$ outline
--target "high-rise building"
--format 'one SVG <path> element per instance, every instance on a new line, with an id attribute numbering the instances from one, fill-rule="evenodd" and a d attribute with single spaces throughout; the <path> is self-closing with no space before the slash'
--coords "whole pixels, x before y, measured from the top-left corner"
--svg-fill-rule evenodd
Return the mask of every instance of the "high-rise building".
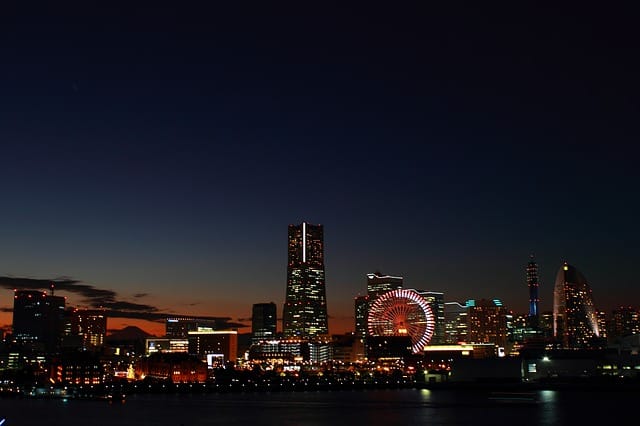
<path id="1" fill-rule="evenodd" d="M 18 344 L 27 349 L 51 353 L 59 351 L 64 322 L 65 297 L 48 295 L 44 292 L 31 290 L 16 290 L 14 296 L 13 325 L 13 337 Z"/>
<path id="2" fill-rule="evenodd" d="M 369 303 L 368 296 L 358 296 L 354 299 L 355 317 L 355 334 L 360 338 L 366 337 L 367 333 L 367 323 L 368 307 Z"/>
<path id="3" fill-rule="evenodd" d="M 370 303 L 373 303 L 375 298 L 381 294 L 385 293 L 392 290 L 403 288 L 403 276 L 398 276 L 384 275 L 377 271 L 376 272 L 367 274 L 367 293 Z"/>
<path id="4" fill-rule="evenodd" d="M 434 332 L 429 344 L 432 345 L 441 345 L 445 343 L 445 330 L 446 326 L 445 322 L 444 305 L 444 296 L 442 292 L 428 291 L 416 290 L 429 304 L 434 315 L 435 325 Z"/>
<path id="5" fill-rule="evenodd" d="M 83 309 L 75 309 L 72 315 L 71 334 L 80 336 L 82 340 L 82 348 L 86 350 L 95 350 L 101 348 L 104 344 L 107 328 L 107 317 L 106 310 L 100 309 L 95 310 Z"/>
<path id="6" fill-rule="evenodd" d="M 529 292 L 529 314 L 528 318 L 529 322 L 528 326 L 533 329 L 537 329 L 539 326 L 539 283 L 538 266 L 532 253 L 526 268 L 526 275 Z"/>
<path id="7" fill-rule="evenodd" d="M 557 274 L 554 289 L 554 338 L 565 348 L 577 349 L 594 347 L 596 340 L 600 335 L 595 307 L 593 302 L 592 291 L 585 278 L 575 267 L 564 262 Z"/>
<path id="8" fill-rule="evenodd" d="M 508 312 L 500 300 L 496 299 L 490 300 L 483 299 L 479 300 L 472 300 L 467 302 L 468 310 L 468 343 L 492 343 L 498 347 L 504 348 L 507 343 L 507 337 L 508 333 L 507 326 L 507 316 Z"/>
<path id="9" fill-rule="evenodd" d="M 277 325 L 277 321 L 276 304 L 272 302 L 268 303 L 262 303 L 254 304 L 252 310 L 252 341 L 254 344 L 263 340 L 272 339 L 276 337 Z"/>
<path id="10" fill-rule="evenodd" d="M 620 306 L 612 311 L 609 329 L 611 338 L 617 338 L 635 334 L 640 334 L 640 314 L 637 309 L 631 306 Z"/>
<path id="11" fill-rule="evenodd" d="M 467 341 L 467 324 L 468 308 L 466 304 L 462 304 L 458 302 L 445 302 L 444 305 L 445 329 L 445 343 L 450 344 L 455 344 L 465 342 Z"/>
<path id="12" fill-rule="evenodd" d="M 299 225 L 288 225 L 288 257 L 286 297 L 283 312 L 283 332 L 286 337 L 310 338 L 328 334 L 328 326 L 325 281 L 324 256 L 323 226 L 310 224 L 304 222 Z"/>

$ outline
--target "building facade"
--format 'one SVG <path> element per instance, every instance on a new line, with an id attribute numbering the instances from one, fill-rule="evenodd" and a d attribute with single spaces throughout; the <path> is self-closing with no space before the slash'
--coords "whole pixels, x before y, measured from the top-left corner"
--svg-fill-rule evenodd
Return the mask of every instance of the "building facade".
<path id="1" fill-rule="evenodd" d="M 440 345 L 445 344 L 446 339 L 445 332 L 446 327 L 444 309 L 444 294 L 441 292 L 419 290 L 418 292 L 429 304 L 433 313 L 435 323 L 434 328 L 434 332 L 429 344 L 432 345 Z"/>
<path id="2" fill-rule="evenodd" d="M 53 353 L 59 350 L 64 327 L 65 309 L 65 297 L 49 295 L 45 292 L 30 290 L 15 290 L 14 295 L 13 322 L 13 338 L 19 346 L 25 349 L 42 352 Z"/>
<path id="3" fill-rule="evenodd" d="M 530 255 L 530 258 L 526 268 L 526 278 L 529 291 L 529 305 L 528 326 L 533 329 L 537 329 L 539 326 L 539 281 L 538 266 L 533 255 Z"/>
<path id="4" fill-rule="evenodd" d="M 71 334 L 80 336 L 82 348 L 86 350 L 97 350 L 103 346 L 107 330 L 107 315 L 106 310 L 75 309 L 72 314 L 71 330 Z"/>
<path id="5" fill-rule="evenodd" d="M 467 319 L 468 323 L 468 333 L 467 338 L 469 343 L 479 344 L 484 343 L 490 343 L 499 348 L 504 348 L 507 344 L 508 331 L 507 326 L 507 316 L 508 312 L 500 300 L 496 299 L 490 300 L 483 299 L 467 301 L 468 311 Z"/>
<path id="6" fill-rule="evenodd" d="M 310 338 L 328 334 L 328 322 L 326 300 L 324 254 L 323 226 L 310 224 L 304 222 L 299 225 L 288 225 L 288 255 L 286 295 L 283 312 L 283 333 L 285 337 Z"/>
<path id="7" fill-rule="evenodd" d="M 600 335 L 597 317 L 592 295 L 592 291 L 585 278 L 575 267 L 564 262 L 557 274 L 554 289 L 554 337 L 563 348 L 574 349 L 581 349 L 590 348 L 598 345 L 597 341 Z"/>
<path id="8" fill-rule="evenodd" d="M 277 313 L 276 304 L 272 302 L 268 303 L 262 303 L 254 304 L 252 308 L 252 343 L 256 343 L 263 340 L 276 338 L 277 328 Z"/>

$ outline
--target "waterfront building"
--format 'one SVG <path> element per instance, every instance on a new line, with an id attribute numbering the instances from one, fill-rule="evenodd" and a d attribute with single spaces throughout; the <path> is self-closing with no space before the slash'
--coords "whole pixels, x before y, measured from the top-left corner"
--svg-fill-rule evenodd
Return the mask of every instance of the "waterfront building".
<path id="1" fill-rule="evenodd" d="M 395 289 L 401 289 L 403 286 L 403 276 L 398 276 L 384 275 L 379 271 L 367 274 L 367 295 L 368 295 L 370 304 L 372 304 L 379 295 Z"/>
<path id="2" fill-rule="evenodd" d="M 231 362 L 236 362 L 237 358 L 237 350 L 238 344 L 237 331 L 233 330 L 213 330 L 209 328 L 200 328 L 196 331 L 188 331 L 189 349 L 189 353 L 197 355 L 206 360 L 209 365 Z"/>
<path id="3" fill-rule="evenodd" d="M 277 329 L 277 313 L 276 304 L 272 302 L 268 303 L 262 303 L 254 304 L 252 310 L 252 343 L 256 343 L 262 340 L 275 338 Z"/>
<path id="4" fill-rule="evenodd" d="M 474 300 L 472 299 L 467 302 L 468 312 L 467 320 L 468 322 L 468 330 L 467 339 L 469 343 L 492 343 L 498 348 L 505 348 L 507 341 L 507 316 L 508 312 L 499 299 L 487 300 L 488 299 Z"/>
<path id="5" fill-rule="evenodd" d="M 369 299 L 368 296 L 358 296 L 354 299 L 355 317 L 355 333 L 358 338 L 363 339 L 367 336 L 367 320 Z"/>
<path id="6" fill-rule="evenodd" d="M 631 306 L 620 306 L 612 311 L 610 321 L 610 325 L 609 329 L 611 338 L 617 338 L 636 334 L 640 334 L 640 315 L 637 309 Z"/>
<path id="7" fill-rule="evenodd" d="M 323 226 L 304 222 L 299 225 L 288 225 L 288 255 L 286 295 L 283 313 L 283 333 L 285 337 L 306 339 L 328 334 L 328 325 L 325 282 L 324 249 Z"/>
<path id="8" fill-rule="evenodd" d="M 97 354 L 92 352 L 70 352 L 61 357 L 54 357 L 50 363 L 49 374 L 49 380 L 53 383 L 75 385 L 99 385 L 104 384 L 106 377 L 105 367 Z"/>
<path id="9" fill-rule="evenodd" d="M 526 268 L 526 279 L 529 292 L 529 312 L 528 319 L 529 323 L 528 326 L 533 329 L 537 329 L 539 326 L 539 281 L 538 266 L 532 253 Z"/>
<path id="10" fill-rule="evenodd" d="M 189 339 L 159 338 L 145 338 L 145 352 L 147 356 L 155 353 L 189 353 Z"/>
<path id="11" fill-rule="evenodd" d="M 585 277 L 574 267 L 565 261 L 557 273 L 554 289 L 554 338 L 560 343 L 563 348 L 573 349 L 590 348 L 598 346 L 600 333 L 591 289 Z"/>
<path id="12" fill-rule="evenodd" d="M 465 342 L 467 341 L 467 322 L 468 308 L 466 304 L 462 304 L 458 302 L 453 301 L 444 303 L 445 340 L 445 344 L 455 344 Z"/>
<path id="13" fill-rule="evenodd" d="M 59 350 L 64 324 L 65 297 L 49 295 L 45 292 L 32 290 L 15 290 L 14 295 L 13 322 L 13 338 L 18 345 L 27 350 L 42 351 L 53 354 Z"/>
<path id="14" fill-rule="evenodd" d="M 167 317 L 165 325 L 165 333 L 167 338 L 174 338 L 183 339 L 188 337 L 188 331 L 196 331 L 202 327 L 210 328 L 214 330 L 217 329 L 222 328 L 219 320 L 211 318 L 183 317 Z"/>
<path id="15" fill-rule="evenodd" d="M 135 378 L 142 379 L 168 380 L 173 383 L 202 383 L 206 382 L 208 375 L 208 369 L 207 364 L 195 356 L 183 353 L 156 353 L 146 357 L 142 358 L 136 361 L 135 366 Z"/>
<path id="16" fill-rule="evenodd" d="M 85 309 L 74 309 L 72 312 L 71 331 L 71 335 L 80 336 L 82 349 L 87 350 L 96 350 L 101 348 L 104 344 L 107 328 L 107 315 L 106 310 L 102 309 L 93 310 Z"/>
<path id="17" fill-rule="evenodd" d="M 273 363 L 290 365 L 305 362 L 316 364 L 327 362 L 331 360 L 333 356 L 331 340 L 326 336 L 323 338 L 307 339 L 289 338 L 277 339 L 262 341 L 251 346 L 248 355 L 249 360 L 255 360 L 268 361 Z"/>
<path id="18" fill-rule="evenodd" d="M 429 304 L 433 313 L 435 322 L 434 327 L 434 332 L 429 344 L 432 345 L 438 345 L 445 344 L 446 339 L 445 332 L 446 327 L 444 309 L 444 294 L 441 292 L 417 290 L 417 291 Z"/>
<path id="19" fill-rule="evenodd" d="M 356 334 L 359 338 L 366 355 L 366 339 L 368 335 L 368 317 L 370 309 L 378 296 L 393 290 L 403 288 L 403 276 L 384 275 L 379 271 L 366 274 L 367 282 L 367 295 L 356 297 L 354 303 L 356 324 L 355 325 Z"/>

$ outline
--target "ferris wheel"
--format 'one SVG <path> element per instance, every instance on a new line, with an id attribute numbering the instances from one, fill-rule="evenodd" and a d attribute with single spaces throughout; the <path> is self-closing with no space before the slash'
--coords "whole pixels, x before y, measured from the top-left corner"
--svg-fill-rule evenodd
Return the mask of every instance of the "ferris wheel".
<path id="1" fill-rule="evenodd" d="M 427 300 L 414 290 L 406 289 L 397 289 L 382 294 L 376 298 L 368 313 L 368 331 L 371 336 L 407 336 L 411 338 L 412 348 L 413 353 L 419 353 L 429 343 L 433 335 L 435 326 L 435 320 L 433 312 Z"/>

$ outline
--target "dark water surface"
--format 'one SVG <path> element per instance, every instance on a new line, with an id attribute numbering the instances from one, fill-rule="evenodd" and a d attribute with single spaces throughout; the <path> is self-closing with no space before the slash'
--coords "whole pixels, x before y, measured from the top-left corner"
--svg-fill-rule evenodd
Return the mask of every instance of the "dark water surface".
<path id="1" fill-rule="evenodd" d="M 244 425 L 253 424 L 263 426 L 312 425 L 364 425 L 368 426 L 411 425 L 548 425 L 593 424 L 601 422 L 616 423 L 621 420 L 621 413 L 635 412 L 635 408 L 640 405 L 640 392 L 558 391 L 536 391 L 537 402 L 520 404 L 492 399 L 490 391 L 420 390 L 400 390 L 339 391 L 176 395 L 130 395 L 124 404 L 111 404 L 105 401 L 14 399 L 0 399 L 0 419 L 5 418 L 4 426 L 35 425 L 95 426 L 104 425 L 185 425 Z"/>

